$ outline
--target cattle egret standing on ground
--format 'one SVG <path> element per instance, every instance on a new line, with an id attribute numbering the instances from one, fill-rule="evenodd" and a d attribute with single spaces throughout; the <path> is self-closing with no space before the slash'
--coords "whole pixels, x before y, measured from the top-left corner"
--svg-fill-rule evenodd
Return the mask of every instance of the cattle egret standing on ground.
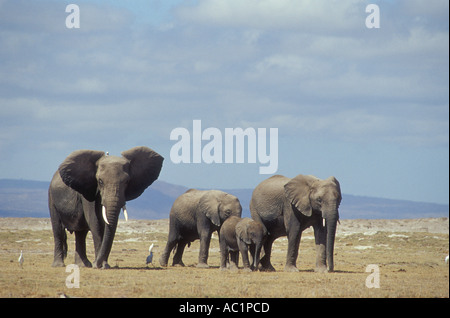
<path id="1" fill-rule="evenodd" d="M 449 259 L 449 255 L 447 255 L 445 259 L 445 263 L 448 264 Z"/>
<path id="2" fill-rule="evenodd" d="M 23 268 L 24 257 L 23 256 L 23 252 L 21 249 L 20 257 L 19 255 L 18 261 L 20 265 L 21 268 Z"/>
<path id="3" fill-rule="evenodd" d="M 147 266 L 150 262 L 153 265 L 152 261 L 153 257 L 153 253 L 152 251 L 154 244 L 152 243 L 149 248 L 149 254 L 146 260 L 146 264 Z"/>

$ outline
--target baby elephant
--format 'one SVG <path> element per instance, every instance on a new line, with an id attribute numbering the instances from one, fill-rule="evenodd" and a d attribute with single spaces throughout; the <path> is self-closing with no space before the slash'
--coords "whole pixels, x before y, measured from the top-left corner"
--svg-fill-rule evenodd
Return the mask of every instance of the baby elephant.
<path id="1" fill-rule="evenodd" d="M 176 248 L 175 254 L 173 258 L 173 266 L 179 265 L 183 267 L 182 257 L 185 247 L 195 240 L 200 239 L 200 247 L 198 263 L 197 267 L 204 268 L 208 267 L 207 262 L 211 237 L 213 232 L 218 231 L 227 218 L 234 216 L 241 216 L 242 208 L 238 198 L 233 195 L 217 190 L 202 190 L 190 189 L 176 199 L 172 207 L 169 217 L 169 231 L 168 240 L 163 253 L 160 258 L 160 262 L 161 266 L 167 266 L 169 257 L 172 250 Z"/>
<path id="2" fill-rule="evenodd" d="M 229 254 L 230 269 L 237 269 L 239 257 L 239 250 L 241 253 L 245 271 L 257 270 L 259 265 L 261 249 L 267 237 L 267 232 L 263 224 L 248 218 L 241 218 L 234 216 L 230 216 L 223 224 L 220 230 L 221 270 L 225 270 Z M 252 259 L 252 264 L 250 265 L 248 254 L 249 248 Z"/>

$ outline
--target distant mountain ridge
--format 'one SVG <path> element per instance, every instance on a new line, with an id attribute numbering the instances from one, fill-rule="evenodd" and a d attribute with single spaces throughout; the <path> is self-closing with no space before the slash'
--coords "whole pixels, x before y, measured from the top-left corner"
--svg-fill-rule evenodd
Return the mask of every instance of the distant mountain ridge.
<path id="1" fill-rule="evenodd" d="M 340 219 L 403 219 L 412 218 L 449 217 L 449 205 L 441 204 L 369 197 L 344 194 L 340 209 Z M 48 206 L 48 190 L 49 182 L 26 180 L 0 179 L 0 217 L 49 217 Z M 130 218 L 137 219 L 161 219 L 168 218 L 171 207 L 176 198 L 187 190 L 187 187 L 171 184 L 164 181 L 157 180 L 137 199 L 127 202 L 127 208 Z M 250 217 L 249 205 L 253 189 L 222 189 L 238 197 L 243 208 L 243 216 Z"/>

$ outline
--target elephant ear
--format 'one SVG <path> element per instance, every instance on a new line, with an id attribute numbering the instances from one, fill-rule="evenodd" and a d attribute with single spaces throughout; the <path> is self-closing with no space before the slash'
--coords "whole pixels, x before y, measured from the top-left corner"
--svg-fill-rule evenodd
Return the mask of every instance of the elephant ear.
<path id="1" fill-rule="evenodd" d="M 204 213 L 208 219 L 210 219 L 213 224 L 220 227 L 221 223 L 219 212 L 220 199 L 219 198 L 219 191 L 215 190 L 211 190 L 206 193 L 200 198 L 198 207 L 202 213 Z"/>
<path id="2" fill-rule="evenodd" d="M 237 223 L 235 231 L 236 231 L 236 237 L 248 245 L 253 243 L 252 242 L 251 237 L 249 233 L 249 229 L 251 220 L 247 218 L 245 218 L 243 219 Z"/>
<path id="3" fill-rule="evenodd" d="M 284 191 L 290 203 L 296 207 L 303 215 L 308 216 L 312 216 L 312 207 L 310 201 L 310 194 L 312 183 L 318 180 L 318 179 L 312 176 L 299 175 L 289 181 L 284 187 Z"/>
<path id="4" fill-rule="evenodd" d="M 145 190 L 149 186 L 158 178 L 161 170 L 164 158 L 153 150 L 147 147 L 142 146 L 140 147 L 135 147 L 121 153 L 123 157 L 124 157 L 130 161 L 130 179 L 125 194 L 125 198 L 127 201 L 132 200 L 140 196 Z"/>
<path id="5" fill-rule="evenodd" d="M 59 173 L 64 183 L 68 186 L 81 194 L 89 201 L 94 201 L 97 194 L 97 181 L 96 177 L 97 167 L 97 162 L 105 153 L 101 151 L 89 150 L 79 150 L 71 153 L 63 162 L 59 167 Z"/>

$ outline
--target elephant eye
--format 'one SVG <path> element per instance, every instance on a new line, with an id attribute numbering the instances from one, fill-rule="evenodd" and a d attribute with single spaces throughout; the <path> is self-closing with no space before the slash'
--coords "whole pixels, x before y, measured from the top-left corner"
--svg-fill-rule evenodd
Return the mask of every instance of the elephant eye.
<path id="1" fill-rule="evenodd" d="M 228 209 L 225 211 L 225 215 L 227 216 L 230 216 L 232 212 L 230 209 Z"/>
<path id="2" fill-rule="evenodd" d="M 98 183 L 99 183 L 100 186 L 103 186 L 104 184 L 102 180 L 103 179 L 99 179 Z"/>

